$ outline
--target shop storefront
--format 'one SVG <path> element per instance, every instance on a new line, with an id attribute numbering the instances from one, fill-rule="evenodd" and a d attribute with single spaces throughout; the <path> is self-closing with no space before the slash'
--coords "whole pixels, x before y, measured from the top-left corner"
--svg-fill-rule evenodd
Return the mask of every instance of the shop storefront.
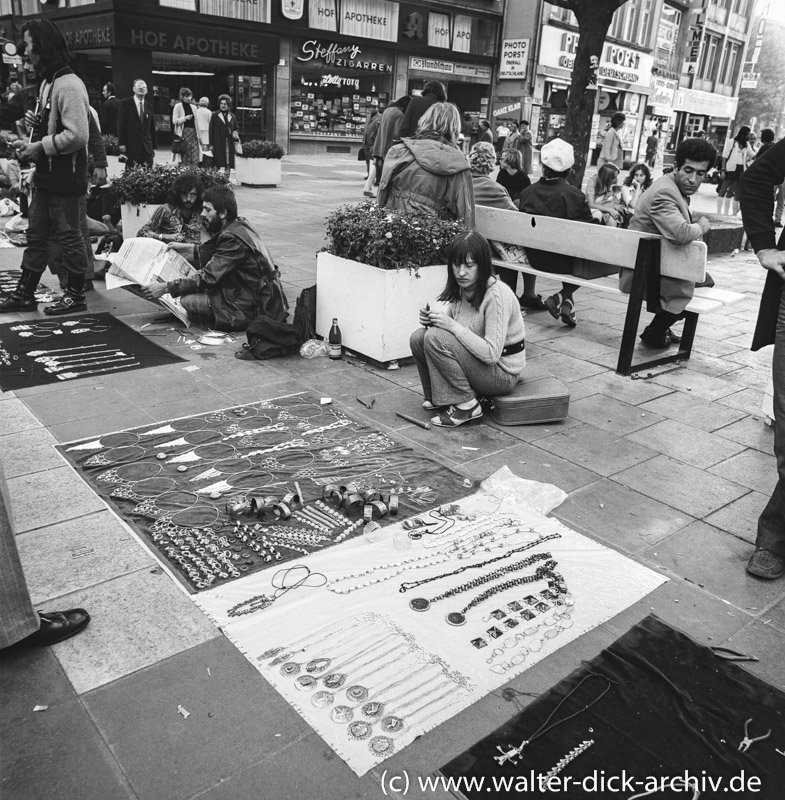
<path id="1" fill-rule="evenodd" d="M 160 144 L 165 146 L 171 141 L 171 114 L 182 87 L 190 88 L 196 98 L 207 96 L 214 111 L 220 94 L 229 94 L 238 118 L 238 126 L 243 139 L 271 137 L 275 115 L 274 72 L 278 57 L 278 39 L 222 26 L 206 26 L 157 18 L 144 19 L 120 14 L 107 14 L 83 18 L 66 18 L 56 20 L 64 35 L 77 65 L 77 71 L 85 82 L 92 106 L 100 108 L 101 88 L 108 81 L 114 82 L 119 97 L 130 97 L 133 81 L 140 76 L 147 81 Z"/>
<path id="2" fill-rule="evenodd" d="M 669 148 L 673 149 L 685 138 L 693 137 L 700 131 L 705 131 L 708 140 L 721 150 L 727 137 L 733 133 L 728 129 L 735 116 L 738 98 L 679 87 L 675 92 L 673 108 L 675 113 L 675 122 L 669 142 Z"/>
<path id="3" fill-rule="evenodd" d="M 639 161 L 644 160 L 646 149 L 646 141 L 650 135 L 656 135 L 659 140 L 659 150 L 657 158 L 657 163 L 667 164 L 673 158 L 667 145 L 670 141 L 675 117 L 673 108 L 674 96 L 679 84 L 676 80 L 653 75 L 651 85 L 651 94 L 649 95 L 644 122 L 644 129 L 638 156 Z"/>
<path id="4" fill-rule="evenodd" d="M 625 126 L 620 132 L 627 160 L 636 160 L 644 129 L 644 121 L 650 88 L 649 84 L 653 62 L 653 55 L 626 46 L 605 42 L 597 71 L 598 80 L 597 103 L 593 122 L 591 148 L 595 160 L 601 146 L 602 139 L 614 113 L 623 112 L 626 116 Z M 541 104 L 536 127 L 532 126 L 536 136 L 536 144 L 541 145 L 560 134 L 566 120 L 571 73 L 579 39 L 577 32 L 545 24 L 541 34 L 535 93 Z"/>
<path id="5" fill-rule="evenodd" d="M 165 0 L 136 9 L 130 0 L 115 0 L 112 9 L 90 14 L 86 5 L 44 8 L 44 14 L 62 29 L 95 108 L 100 108 L 102 87 L 111 80 L 120 98 L 131 96 L 133 81 L 141 76 L 148 84 L 160 142 L 165 148 L 171 140 L 171 115 L 181 88 L 188 87 L 197 99 L 206 95 L 213 110 L 221 93 L 232 97 L 242 139 L 273 138 L 289 153 L 355 152 L 359 147 L 370 108 L 377 106 L 382 109 L 399 96 L 421 92 L 426 81 L 436 79 L 446 83 L 449 98 L 462 110 L 488 116 L 492 74 L 501 11 L 479 10 L 475 13 L 443 11 L 387 0 Z M 41 15 L 40 4 L 22 0 L 24 16 Z"/>

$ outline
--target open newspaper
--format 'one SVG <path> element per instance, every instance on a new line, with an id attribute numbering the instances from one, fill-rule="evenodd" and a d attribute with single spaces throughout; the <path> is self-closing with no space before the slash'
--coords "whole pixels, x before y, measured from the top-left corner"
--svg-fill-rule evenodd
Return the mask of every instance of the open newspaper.
<path id="1" fill-rule="evenodd" d="M 106 286 L 108 290 L 120 287 L 130 287 L 159 282 L 164 283 L 190 277 L 198 273 L 193 266 L 177 252 L 167 248 L 166 244 L 157 240 L 142 237 L 125 239 L 119 251 L 106 257 L 111 263 L 106 275 Z M 190 323 L 188 315 L 179 300 L 166 293 L 157 301 L 168 309 L 188 327 Z"/>

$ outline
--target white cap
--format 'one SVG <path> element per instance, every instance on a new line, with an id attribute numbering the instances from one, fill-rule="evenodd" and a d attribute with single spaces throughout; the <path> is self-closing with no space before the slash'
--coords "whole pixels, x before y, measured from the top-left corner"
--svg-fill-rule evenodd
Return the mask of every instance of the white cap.
<path id="1" fill-rule="evenodd" d="M 543 146 L 540 152 L 540 161 L 543 166 L 546 166 L 556 172 L 562 172 L 571 168 L 574 164 L 575 160 L 573 146 L 560 138 L 556 138 Z"/>

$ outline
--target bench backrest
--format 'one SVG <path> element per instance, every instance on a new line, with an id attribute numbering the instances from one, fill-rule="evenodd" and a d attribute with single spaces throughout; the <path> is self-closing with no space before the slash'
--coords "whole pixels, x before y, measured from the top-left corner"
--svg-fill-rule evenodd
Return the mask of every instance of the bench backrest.
<path id="1" fill-rule="evenodd" d="M 634 268 L 640 239 L 661 239 L 660 275 L 696 282 L 704 281 L 707 256 L 706 243 L 696 242 L 685 245 L 675 245 L 658 235 L 548 217 L 497 209 L 478 205 L 475 211 L 475 228 L 488 239 L 547 251 L 626 268 Z"/>

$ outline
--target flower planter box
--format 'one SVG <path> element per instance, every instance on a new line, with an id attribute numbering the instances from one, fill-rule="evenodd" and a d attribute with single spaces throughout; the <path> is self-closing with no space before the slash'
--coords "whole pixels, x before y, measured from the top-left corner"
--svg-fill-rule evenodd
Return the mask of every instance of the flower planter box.
<path id="1" fill-rule="evenodd" d="M 122 232 L 124 239 L 135 237 L 139 229 L 146 224 L 161 204 L 133 205 L 129 203 L 123 203 L 121 207 Z"/>
<path id="2" fill-rule="evenodd" d="M 407 270 L 385 270 L 323 252 L 317 253 L 317 309 L 316 332 L 327 339 L 333 318 L 337 318 L 342 335 L 343 346 L 372 360 L 383 363 L 410 357 L 409 337 L 419 324 L 418 311 L 428 303 L 434 309 L 436 298 L 446 286 L 447 265 L 437 265 L 419 268 L 419 277 Z"/>
<path id="3" fill-rule="evenodd" d="M 242 185 L 251 186 L 280 186 L 282 181 L 281 159 L 257 158 L 245 158 L 237 155 L 235 165 L 237 179 Z"/>

